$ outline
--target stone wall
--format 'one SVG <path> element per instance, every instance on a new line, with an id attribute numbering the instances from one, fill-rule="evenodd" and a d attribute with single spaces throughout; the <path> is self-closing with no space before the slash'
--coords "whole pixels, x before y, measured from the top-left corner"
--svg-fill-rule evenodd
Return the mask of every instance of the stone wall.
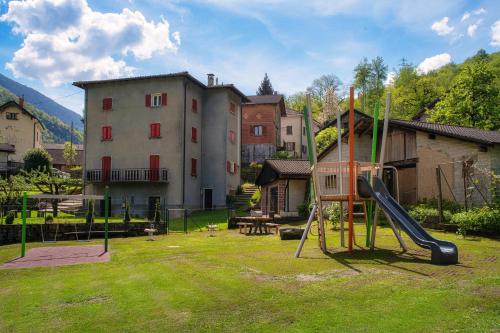
<path id="1" fill-rule="evenodd" d="M 85 233 L 78 234 L 79 239 L 87 239 L 89 227 L 86 223 L 72 223 L 68 224 L 28 224 L 26 230 L 26 242 L 42 242 L 42 229 L 45 241 L 54 240 L 55 234 L 57 229 L 57 241 L 70 240 L 76 240 L 75 230 L 76 231 Z M 151 226 L 151 222 L 135 222 L 133 223 L 109 223 L 108 232 L 109 230 L 109 237 L 124 237 L 145 236 L 144 229 Z M 16 224 L 14 225 L 0 225 L 0 245 L 12 244 L 21 242 L 22 224 Z M 104 238 L 104 223 L 94 223 L 92 227 L 91 239 L 100 238 Z M 162 222 L 157 228 L 162 234 L 164 230 L 164 225 Z"/>

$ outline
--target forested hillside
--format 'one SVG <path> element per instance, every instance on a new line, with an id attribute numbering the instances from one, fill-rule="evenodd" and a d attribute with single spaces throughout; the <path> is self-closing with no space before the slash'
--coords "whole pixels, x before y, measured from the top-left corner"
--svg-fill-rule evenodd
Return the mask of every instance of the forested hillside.
<path id="1" fill-rule="evenodd" d="M 43 142 L 48 143 L 62 143 L 70 140 L 71 127 L 63 122 L 59 119 L 44 112 L 33 106 L 33 105 L 25 101 L 24 107 L 38 117 L 43 124 L 45 128 L 43 132 Z M 1 105 L 8 101 L 13 100 L 18 101 L 18 97 L 8 90 L 1 86 L 0 87 L 0 105 Z M 73 138 L 74 142 L 81 143 L 83 142 L 83 135 L 81 131 L 74 129 L 73 134 Z"/>

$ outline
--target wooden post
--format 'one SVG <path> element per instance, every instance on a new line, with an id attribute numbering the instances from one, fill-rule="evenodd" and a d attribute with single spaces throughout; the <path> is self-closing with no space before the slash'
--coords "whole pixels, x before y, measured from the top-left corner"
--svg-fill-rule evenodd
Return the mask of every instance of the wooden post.
<path id="1" fill-rule="evenodd" d="M 468 211 L 468 207 L 467 192 L 467 186 L 466 165 L 465 161 L 463 162 L 462 163 L 462 173 L 463 179 L 464 197 L 464 203 L 465 211 Z"/>
<path id="2" fill-rule="evenodd" d="M 439 219 L 439 223 L 443 223 L 444 218 L 443 217 L 442 198 L 442 194 L 441 175 L 440 166 L 438 165 L 436 169 L 436 178 L 438 190 L 438 203 Z"/>
<path id="3" fill-rule="evenodd" d="M 338 158 L 338 162 L 341 163 L 342 161 L 342 140 L 341 142 L 342 137 L 341 114 L 340 109 L 336 103 L 337 123 L 337 138 Z M 343 206 L 343 202 L 341 199 L 339 203 L 340 213 L 339 217 L 340 229 L 340 243 L 341 247 L 345 247 L 345 238 L 344 225 Z M 339 164 L 340 168 L 339 181 L 339 185 L 340 195 L 343 195 L 344 191 L 343 186 L 343 169 L 341 164 Z"/>
<path id="4" fill-rule="evenodd" d="M 353 249 L 353 237 L 354 229 L 353 231 L 354 211 L 354 187 L 355 183 L 354 164 L 354 121 L 355 121 L 354 114 L 354 88 L 352 85 L 350 88 L 350 98 L 349 121 L 349 188 L 348 203 L 348 207 L 349 221 L 348 219 L 349 228 L 348 249 L 351 253 Z"/>

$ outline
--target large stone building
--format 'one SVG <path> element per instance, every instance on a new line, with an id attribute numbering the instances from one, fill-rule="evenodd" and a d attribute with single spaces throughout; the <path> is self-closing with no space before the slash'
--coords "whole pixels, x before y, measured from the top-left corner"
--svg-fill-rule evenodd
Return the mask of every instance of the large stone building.
<path id="1" fill-rule="evenodd" d="M 108 80 L 75 82 L 74 85 L 85 89 L 85 106 L 84 181 L 86 194 L 103 194 L 104 186 L 109 185 L 113 211 L 126 200 L 133 205 L 141 205 L 150 212 L 156 201 L 167 207 L 209 208 L 226 205 L 226 195 L 234 193 L 240 182 L 240 148 L 241 104 L 248 99 L 233 85 L 215 85 L 213 75 L 209 75 L 208 84 L 204 84 L 186 72 L 179 73 Z"/>
<path id="2" fill-rule="evenodd" d="M 18 103 L 14 101 L 7 102 L 0 106 L 0 144 L 2 144 L 4 156 L 2 164 L 0 164 L 0 170 L 4 171 L 16 169 L 23 161 L 23 157 L 27 150 L 34 148 L 38 148 L 42 146 L 42 134 L 43 126 L 40 120 L 31 112 L 24 108 L 24 101 L 21 97 Z"/>
<path id="3" fill-rule="evenodd" d="M 248 96 L 249 102 L 245 103 L 242 110 L 243 117 L 242 124 L 242 164 L 247 165 L 253 162 L 257 162 L 261 163 L 266 159 L 273 157 L 276 152 L 281 146 L 281 117 L 286 115 L 284 100 L 283 95 L 264 95 Z"/>

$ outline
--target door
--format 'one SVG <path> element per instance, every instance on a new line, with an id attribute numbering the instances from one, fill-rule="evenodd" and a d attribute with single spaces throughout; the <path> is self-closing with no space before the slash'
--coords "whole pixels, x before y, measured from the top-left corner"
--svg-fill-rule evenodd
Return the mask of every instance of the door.
<path id="1" fill-rule="evenodd" d="M 110 181 L 111 163 L 111 157 L 109 156 L 106 156 L 102 157 L 102 182 L 107 183 Z"/>
<path id="2" fill-rule="evenodd" d="M 213 208 L 212 199 L 212 191 L 214 190 L 210 189 L 206 188 L 205 190 L 204 188 L 204 209 L 206 210 L 210 210 Z"/>
<path id="3" fill-rule="evenodd" d="M 151 221 L 153 221 L 155 214 L 155 210 L 157 202 L 160 203 L 160 197 L 158 196 L 148 197 L 148 219 Z"/>
<path id="4" fill-rule="evenodd" d="M 159 160 L 160 156 L 158 155 L 150 155 L 150 180 L 153 181 L 158 181 L 159 179 Z"/>
<path id="5" fill-rule="evenodd" d="M 270 212 L 278 214 L 278 187 L 272 187 L 270 190 L 270 208 L 269 210 Z"/>

